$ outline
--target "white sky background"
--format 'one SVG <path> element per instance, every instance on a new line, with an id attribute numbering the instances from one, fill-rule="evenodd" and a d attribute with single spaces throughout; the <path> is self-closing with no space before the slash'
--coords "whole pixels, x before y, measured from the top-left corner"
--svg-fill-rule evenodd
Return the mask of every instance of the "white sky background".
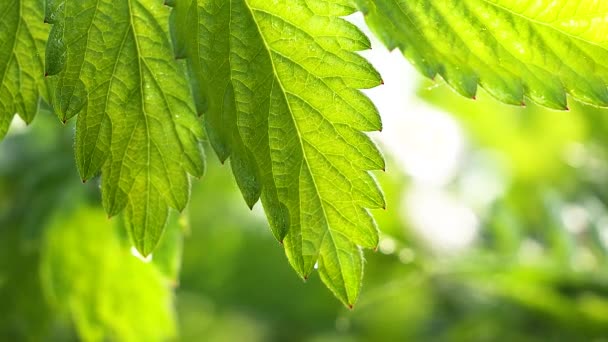
<path id="1" fill-rule="evenodd" d="M 404 206 L 400 210 L 403 218 L 409 222 L 419 237 L 437 251 L 450 253 L 466 249 L 476 238 L 479 227 L 479 221 L 475 213 L 463 200 L 445 190 L 445 185 L 452 180 L 461 166 L 466 147 L 463 133 L 457 122 L 447 114 L 434 108 L 417 97 L 416 92 L 421 79 L 418 72 L 412 67 L 399 51 L 389 52 L 371 33 L 365 25 L 362 15 L 358 13 L 347 18 L 362 29 L 372 41 L 373 50 L 360 53 L 373 64 L 383 77 L 384 85 L 365 92 L 377 106 L 383 119 L 383 132 L 372 134 L 382 146 L 383 152 L 395 160 L 400 170 L 387 170 L 387 172 L 405 172 L 412 180 L 412 184 L 404 194 Z"/>

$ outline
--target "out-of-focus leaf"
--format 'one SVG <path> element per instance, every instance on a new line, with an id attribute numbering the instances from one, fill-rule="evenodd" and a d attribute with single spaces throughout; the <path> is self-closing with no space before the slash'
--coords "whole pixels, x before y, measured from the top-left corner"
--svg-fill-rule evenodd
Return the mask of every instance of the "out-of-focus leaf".
<path id="1" fill-rule="evenodd" d="M 132 255 L 129 246 L 121 241 L 118 230 L 108 219 L 101 209 L 84 207 L 69 215 L 56 218 L 48 228 L 41 258 L 41 269 L 45 293 L 53 305 L 69 315 L 83 340 L 92 341 L 114 340 L 121 341 L 158 341 L 167 339 L 175 336 L 175 325 L 172 304 L 172 292 L 169 285 L 154 265 L 142 261 Z"/>
<path id="2" fill-rule="evenodd" d="M 163 275 L 168 279 L 176 286 L 178 285 L 182 259 L 184 234 L 189 230 L 188 217 L 186 213 L 180 214 L 174 212 L 170 214 L 167 226 L 159 243 L 158 247 L 153 254 L 153 262 Z"/>

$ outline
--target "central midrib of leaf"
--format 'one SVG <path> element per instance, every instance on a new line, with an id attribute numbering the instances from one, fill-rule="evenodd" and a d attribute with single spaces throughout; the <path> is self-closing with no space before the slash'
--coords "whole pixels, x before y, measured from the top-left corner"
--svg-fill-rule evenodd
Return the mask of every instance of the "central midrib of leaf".
<path id="1" fill-rule="evenodd" d="M 102 173 L 102 200 L 109 216 L 114 216 L 126 208 L 125 223 L 136 247 L 144 254 L 149 254 L 160 238 L 170 209 L 182 210 L 186 205 L 189 195 L 190 180 L 188 174 L 201 177 L 204 167 L 199 141 L 203 133 L 192 107 L 191 96 L 182 68 L 172 57 L 167 29 L 163 25 L 170 11 L 155 0 L 72 0 L 64 2 L 48 2 L 47 20 L 54 24 L 48 48 L 52 53 L 47 62 L 48 76 L 58 75 L 54 104 L 60 117 L 67 118 L 79 114 L 76 135 L 77 162 L 83 181 Z"/>
<path id="2" fill-rule="evenodd" d="M 106 91 L 103 114 L 100 125 L 101 127 L 109 118 L 107 112 L 110 94 L 115 77 L 112 77 L 109 81 Z M 92 177 L 93 173 L 97 171 L 91 169 L 92 158 L 84 160 L 84 164 L 82 166 L 82 174 L 86 177 Z M 87 39 L 85 43 L 85 53 L 83 61 L 80 65 L 78 77 L 80 78 L 83 70 L 84 62 L 89 52 L 88 50 L 89 40 Z M 128 35 L 128 29 L 123 37 L 119 51 L 119 55 L 123 51 L 124 45 Z M 99 10 L 99 6 L 100 0 L 97 0 L 94 13 L 91 17 L 95 18 Z M 101 130 L 96 130 L 95 145 L 98 146 Z M 91 28 L 93 25 L 93 20 L 92 18 L 87 28 L 87 36 L 90 35 Z M 115 75 L 119 59 L 117 58 L 113 66 L 112 74 Z M 63 120 L 68 119 L 64 116 Z"/>
<path id="3" fill-rule="evenodd" d="M 582 38 L 582 37 L 574 35 L 558 28 L 553 25 L 549 23 L 544 22 L 516 12 L 493 1 L 489 0 L 479 0 L 505 12 L 510 14 L 521 18 L 532 23 L 545 27 L 567 36 L 573 39 L 578 40 L 587 44 L 593 45 L 603 49 L 608 50 L 605 46 Z"/>
<path id="4" fill-rule="evenodd" d="M 605 51 L 608 51 L 606 47 L 600 44 L 584 39 L 583 38 L 564 31 L 547 22 L 543 22 L 516 12 L 493 1 L 489 0 L 478 0 L 491 6 L 497 9 L 505 12 L 513 16 L 518 17 L 533 24 L 538 25 L 562 35 L 566 36 L 576 41 L 586 44 L 592 45 L 597 47 Z M 571 65 L 564 63 L 562 65 L 575 72 Z M 549 52 L 552 53 L 556 56 L 559 56 L 559 53 L 551 51 Z M 463 6 L 467 6 L 466 2 L 463 2 Z M 497 42 L 502 42 L 498 39 L 496 39 Z M 531 70 L 531 74 L 535 73 Z"/>
<path id="5" fill-rule="evenodd" d="M 303 143 L 305 139 L 302 134 L 299 126 L 294 116 L 290 101 L 287 96 L 287 92 L 282 83 L 275 65 L 275 61 L 273 57 L 273 53 L 281 55 L 279 52 L 270 47 L 255 18 L 254 13 L 255 10 L 245 0 L 244 2 L 257 29 L 257 32 L 264 44 L 264 48 L 267 54 L 272 66 L 274 77 L 272 89 L 274 89 L 274 83 L 278 84 L 280 91 L 289 111 L 289 116 L 295 128 L 298 135 L 298 140 L 300 148 L 307 171 L 309 172 L 313 182 L 316 191 L 316 195 L 322 204 L 321 207 L 327 228 L 325 231 L 320 244 L 322 246 L 328 234 L 332 240 L 332 245 L 336 251 L 336 254 L 338 252 L 337 248 L 333 242 L 332 229 L 329 223 L 324 204 L 325 200 L 321 197 L 317 183 L 315 180 L 315 176 L 311 169 Z M 299 240 L 302 247 L 304 243 L 303 238 Z M 288 60 L 292 63 L 296 64 L 289 59 L 285 57 L 285 60 Z M 296 27 L 294 24 L 288 23 L 289 25 Z M 271 15 L 271 14 L 263 11 L 259 11 Z M 280 20 L 284 20 L 283 18 L 279 18 Z M 314 258 L 318 257 L 318 253 Z M 232 16 L 230 21 L 232 22 Z M 292 94 L 294 96 L 298 95 Z"/>
<path id="6" fill-rule="evenodd" d="M 135 46 L 137 53 L 137 58 L 139 77 L 139 87 L 142 95 L 141 97 L 142 115 L 146 133 L 147 147 L 146 151 L 147 155 L 146 160 L 146 168 L 150 168 L 151 152 L 151 140 L 146 109 L 145 96 L 145 88 L 143 84 L 143 78 L 144 76 L 142 68 L 142 63 L 146 64 L 141 57 L 142 55 L 138 39 L 133 22 L 134 14 L 132 7 L 133 5 L 131 1 L 128 1 L 128 7 L 130 12 L 129 19 L 129 30 L 133 36 Z M 146 171 L 146 188 L 149 188 L 151 183 L 150 178 L 151 173 Z M 149 227 L 149 211 L 146 210 L 144 227 Z M 150 207 L 150 193 L 146 191 L 146 206 Z M 144 236 L 148 232 L 144 229 L 138 238 L 143 240 Z M 152 73 L 150 73 L 155 81 L 156 81 Z M 121 166 L 122 171 L 123 166 Z"/>
<path id="7" fill-rule="evenodd" d="M 237 183 L 247 204 L 251 207 L 260 199 L 269 219 L 269 225 L 276 238 L 284 244 L 288 259 L 301 278 L 307 278 L 317 262 L 320 277 L 345 304 L 354 304 L 360 288 L 363 265 L 361 247 L 376 247 L 378 238 L 377 229 L 368 208 L 382 208 L 385 200 L 369 170 L 383 170 L 384 162 L 377 148 L 364 132 L 380 130 L 381 124 L 377 110 L 359 89 L 375 87 L 381 83 L 380 75 L 356 51 L 369 48 L 369 41 L 357 28 L 339 17 L 353 13 L 346 1 L 300 0 L 273 2 L 258 0 L 182 0 L 176 2 L 174 21 L 178 55 L 188 58 L 191 73 L 195 78 L 194 88 L 199 112 L 203 114 L 211 144 L 222 162 L 228 158 Z"/>
<path id="8" fill-rule="evenodd" d="M 369 24 L 391 48 L 399 47 L 422 73 L 433 79 L 438 73 L 458 92 L 467 97 L 475 97 L 478 83 L 503 102 L 516 105 L 524 105 L 527 99 L 555 109 L 567 109 L 567 94 L 584 102 L 599 105 L 608 104 L 608 93 L 605 80 L 608 74 L 604 61 L 608 55 L 608 49 L 602 37 L 602 31 L 606 24 L 592 25 L 593 18 L 602 18 L 607 8 L 605 4 L 578 0 L 560 2 L 542 1 L 469 0 L 465 1 L 446 0 L 442 2 L 426 0 L 359 0 L 358 4 L 368 17 Z"/>

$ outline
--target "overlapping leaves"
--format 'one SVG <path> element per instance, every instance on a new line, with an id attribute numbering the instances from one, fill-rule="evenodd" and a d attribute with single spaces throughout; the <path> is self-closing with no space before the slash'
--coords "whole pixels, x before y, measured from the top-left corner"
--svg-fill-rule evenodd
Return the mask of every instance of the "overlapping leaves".
<path id="1" fill-rule="evenodd" d="M 211 143 L 222 160 L 230 157 L 234 174 L 248 204 L 252 206 L 261 198 L 275 236 L 283 242 L 290 262 L 302 278 L 307 278 L 317 263 L 322 280 L 345 304 L 352 305 L 357 297 L 361 283 L 363 263 L 360 247 L 376 247 L 378 238 L 376 226 L 367 208 L 382 208 L 385 200 L 368 170 L 383 170 L 384 162 L 376 147 L 363 132 L 381 130 L 381 122 L 375 107 L 358 89 L 374 87 L 382 83 L 379 75 L 365 60 L 354 52 L 369 48 L 369 41 L 357 28 L 339 17 L 353 12 L 347 1 L 192 0 L 176 0 L 174 24 L 178 52 L 188 58 L 200 110 L 205 112 L 205 123 Z"/>
<path id="2" fill-rule="evenodd" d="M 173 49 L 168 38 L 167 23 L 170 11 L 158 0 L 46 0 L 46 22 L 53 24 L 46 50 L 46 70 L 43 70 L 43 45 L 49 30 L 43 23 L 44 0 L 5 0 L 0 3 L 0 138 L 17 112 L 29 123 L 37 110 L 40 96 L 48 98 L 43 73 L 53 76 L 50 101 L 63 122 L 77 115 L 76 160 L 83 181 L 102 173 L 103 203 L 110 216 L 126 210 L 127 226 L 138 249 L 148 255 L 158 243 L 171 208 L 183 210 L 189 198 L 190 175 L 201 176 L 204 166 L 199 142 L 204 132 L 195 112 L 202 114 L 210 143 L 222 161 L 228 160 L 247 204 L 252 207 L 261 199 L 274 234 L 285 246 L 289 260 L 298 273 L 306 279 L 317 265 L 322 279 L 343 302 L 351 306 L 358 296 L 363 270 L 362 247 L 376 247 L 378 237 L 375 223 L 367 209 L 384 207 L 384 198 L 369 171 L 385 168 L 382 157 L 365 133 L 382 128 L 376 108 L 359 90 L 381 84 L 379 74 L 355 52 L 369 48 L 369 41 L 357 28 L 340 18 L 356 11 L 349 0 L 171 0 Z M 371 27 L 390 48 L 399 48 L 422 73 L 432 78 L 439 74 L 461 94 L 474 98 L 479 84 L 503 102 L 520 105 L 529 99 L 552 108 L 567 109 L 567 95 L 592 104 L 608 106 L 608 38 L 607 1 L 491 0 L 355 0 Z M 175 61 L 172 49 L 187 60 L 190 84 L 180 62 Z"/>
<path id="3" fill-rule="evenodd" d="M 519 105 L 524 104 L 526 97 L 549 108 L 567 109 L 567 94 L 583 102 L 608 107 L 608 34 L 608 21 L 606 17 L 608 2 L 600 0 L 447 0 L 443 1 L 421 0 L 357 0 L 359 7 L 366 15 L 368 23 L 389 48 L 399 48 L 412 63 L 425 75 L 432 78 L 439 74 L 457 91 L 466 97 L 475 97 L 478 83 L 502 102 Z"/>
<path id="4" fill-rule="evenodd" d="M 166 27 L 169 10 L 156 0 L 49 0 L 47 6 L 47 21 L 54 24 L 49 38 L 46 69 L 48 75 L 58 75 L 53 101 L 57 115 L 64 121 L 78 114 L 76 137 L 76 159 L 81 176 L 85 181 L 101 171 L 103 203 L 110 216 L 117 214 L 125 208 L 129 230 L 136 246 L 145 256 L 152 251 L 160 238 L 171 207 L 181 211 L 188 202 L 190 181 L 188 174 L 199 176 L 203 173 L 202 151 L 199 145 L 203 132 L 195 114 L 185 74 L 173 57 Z"/>

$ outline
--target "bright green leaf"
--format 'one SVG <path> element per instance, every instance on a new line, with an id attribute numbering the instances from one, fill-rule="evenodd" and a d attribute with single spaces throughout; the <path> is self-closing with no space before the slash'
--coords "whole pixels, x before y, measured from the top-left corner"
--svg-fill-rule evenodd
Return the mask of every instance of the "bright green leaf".
<path id="1" fill-rule="evenodd" d="M 179 215 L 175 213 L 171 213 L 167 226 L 156 250 L 153 255 L 153 262 L 159 271 L 176 287 L 179 283 L 179 278 L 181 267 L 183 248 L 183 243 L 184 233 L 189 230 L 189 225 L 188 216 L 184 214 Z"/>
<path id="2" fill-rule="evenodd" d="M 54 95 L 54 106 L 57 114 L 64 121 L 78 114 L 76 138 L 76 158 L 80 173 L 85 181 L 101 171 L 103 203 L 109 215 L 116 215 L 125 208 L 128 228 L 135 245 L 144 255 L 148 255 L 157 244 L 168 217 L 169 207 L 179 210 L 183 210 L 188 201 L 190 181 L 188 174 L 200 176 L 204 169 L 202 151 L 199 142 L 203 135 L 203 130 L 195 115 L 190 92 L 183 68 L 174 60 L 166 28 L 170 10 L 157 0 L 49 0 L 47 4 L 47 21 L 54 24 L 48 41 L 47 70 L 49 74 L 59 74 Z"/>
<path id="3" fill-rule="evenodd" d="M 166 280 L 153 264 L 144 262 L 131 255 L 130 248 L 120 237 L 120 231 L 117 226 L 109 225 L 102 210 L 85 207 L 66 217 L 57 217 L 46 231 L 45 241 L 41 258 L 41 272 L 45 294 L 54 306 L 70 316 L 82 340 L 89 341 L 163 341 L 175 336 L 175 317 L 171 306 L 173 294 Z"/>
<path id="4" fill-rule="evenodd" d="M 0 5 L 0 138 L 4 137 L 7 132 L 14 115 L 18 113 L 22 119 L 28 123 L 32 121 L 38 109 L 39 97 L 44 96 L 46 91 L 44 79 L 44 43 L 48 33 L 48 26 L 44 24 L 44 7 L 43 0 L 1 0 Z"/>
<path id="5" fill-rule="evenodd" d="M 275 1 L 259 0 L 177 0 L 174 16 L 174 27 L 178 54 L 187 56 L 194 81 L 198 109 L 205 114 L 205 123 L 212 145 L 222 161 L 230 156 L 233 172 L 248 204 L 252 206 L 261 198 L 275 236 L 284 243 L 289 260 L 301 277 L 307 278 L 317 262 L 322 281 L 347 305 L 353 305 L 358 295 L 362 278 L 363 260 L 360 247 L 376 247 L 378 240 L 377 227 L 367 208 L 384 208 L 383 196 L 369 170 L 382 170 L 385 162 L 376 147 L 364 132 L 381 130 L 381 122 L 375 107 L 358 89 L 378 86 L 382 82 L 374 68 L 355 52 L 369 48 L 369 41 L 357 28 L 339 17 L 354 12 L 348 1 L 306 0 Z"/>
<path id="6" fill-rule="evenodd" d="M 360 8 L 365 14 L 369 25 L 389 48 L 399 48 L 412 63 L 426 76 L 432 78 L 438 73 L 457 91 L 467 97 L 475 97 L 478 84 L 499 100 L 510 104 L 523 105 L 526 97 L 549 108 L 567 109 L 567 94 L 583 102 L 608 107 L 608 39 L 607 0 L 447 0 L 443 1 L 421 0 L 357 0 Z"/>

